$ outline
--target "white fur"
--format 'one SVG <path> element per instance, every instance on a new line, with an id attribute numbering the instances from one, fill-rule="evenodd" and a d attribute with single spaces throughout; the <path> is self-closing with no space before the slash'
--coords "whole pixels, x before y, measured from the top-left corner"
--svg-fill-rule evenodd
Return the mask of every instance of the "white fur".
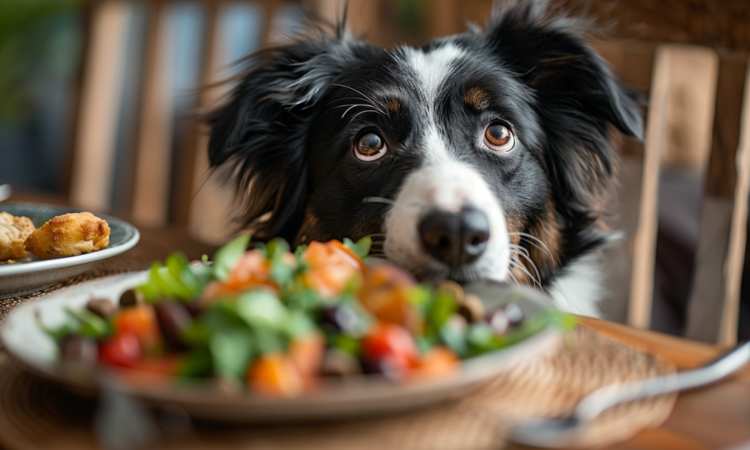
<path id="1" fill-rule="evenodd" d="M 474 278 L 487 278 L 501 281 L 507 278 L 510 258 L 509 239 L 502 207 L 497 202 L 496 197 L 478 172 L 466 164 L 455 161 L 438 164 L 429 164 L 419 169 L 408 176 L 399 192 L 391 209 L 385 218 L 386 239 L 383 247 L 388 258 L 415 272 L 445 275 L 447 269 L 432 259 L 422 250 L 417 230 L 420 217 L 433 208 L 457 213 L 463 207 L 474 207 L 486 213 L 490 224 L 491 232 L 488 247 L 480 259 L 469 268 L 467 274 Z"/>
<path id="2" fill-rule="evenodd" d="M 580 258 L 565 268 L 565 272 L 560 276 L 556 278 L 548 290 L 555 302 L 556 307 L 570 312 L 588 316 L 599 317 L 600 313 L 597 302 L 603 297 L 603 275 L 598 254 L 589 254 Z"/>
<path id="3" fill-rule="evenodd" d="M 418 234 L 418 223 L 422 216 L 434 208 L 455 213 L 466 207 L 476 207 L 487 214 L 491 229 L 490 240 L 484 254 L 464 272 L 467 277 L 505 280 L 508 275 L 510 256 L 509 239 L 502 207 L 481 174 L 474 168 L 457 160 L 450 152 L 446 138 L 440 132 L 435 120 L 434 103 L 442 84 L 449 75 L 451 64 L 464 52 L 451 43 L 428 53 L 408 48 L 402 49 L 404 59 L 420 80 L 419 87 L 427 101 L 423 112 L 428 125 L 417 147 L 424 155 L 424 165 L 409 175 L 400 189 L 394 203 L 385 220 L 386 239 L 384 245 L 384 250 L 388 258 L 415 272 L 446 276 L 448 269 L 442 264 L 437 262 L 423 251 Z"/>
<path id="4" fill-rule="evenodd" d="M 406 47 L 401 49 L 405 60 L 418 76 L 421 83 L 420 87 L 428 100 L 433 100 L 436 98 L 439 88 L 450 73 L 451 63 L 460 58 L 465 52 L 453 44 L 449 43 L 427 53 L 417 49 Z"/>

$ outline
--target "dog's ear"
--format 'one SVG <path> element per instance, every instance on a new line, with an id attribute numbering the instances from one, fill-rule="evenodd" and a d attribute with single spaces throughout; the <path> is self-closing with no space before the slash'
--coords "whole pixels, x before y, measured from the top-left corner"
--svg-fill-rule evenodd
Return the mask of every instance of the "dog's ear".
<path id="1" fill-rule="evenodd" d="M 579 109 L 583 113 L 606 120 L 627 135 L 643 138 L 643 122 L 637 94 L 623 86 L 611 72 L 608 65 L 586 42 L 584 35 L 590 27 L 585 20 L 566 17 L 551 10 L 547 0 L 515 0 L 495 8 L 492 21 L 487 31 L 487 38 L 491 46 L 502 55 L 503 60 L 548 102 L 556 100 L 570 109 Z"/>
<path id="2" fill-rule="evenodd" d="M 251 227 L 258 238 L 263 239 L 278 236 L 293 240 L 303 218 L 305 208 L 307 175 L 305 150 L 307 129 L 315 108 L 331 82 L 353 57 L 355 43 L 339 38 L 316 38 L 258 52 L 246 59 L 247 70 L 224 104 L 210 114 L 209 162 L 213 168 L 222 167 L 231 171 L 236 183 L 238 199 L 242 204 L 241 220 L 243 225 Z"/>
<path id="3" fill-rule="evenodd" d="M 592 216 L 600 195 L 609 183 L 613 170 L 615 156 L 610 144 L 610 130 L 612 125 L 625 134 L 642 138 L 643 126 L 640 102 L 637 95 L 623 86 L 613 74 L 605 61 L 587 44 L 584 36 L 589 27 L 584 21 L 552 12 L 544 0 L 517 0 L 496 8 L 492 19 L 484 34 L 485 44 L 524 83 L 532 89 L 535 109 L 545 129 L 546 141 L 545 162 L 551 177 L 560 191 L 556 193 L 572 214 Z"/>

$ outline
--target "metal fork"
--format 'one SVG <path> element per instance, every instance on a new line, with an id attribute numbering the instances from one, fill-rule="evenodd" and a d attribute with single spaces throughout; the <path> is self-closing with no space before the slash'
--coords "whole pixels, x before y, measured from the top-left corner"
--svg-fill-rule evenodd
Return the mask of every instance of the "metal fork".
<path id="1" fill-rule="evenodd" d="M 640 381 L 602 387 L 585 396 L 570 415 L 558 418 L 550 418 L 534 419 L 514 425 L 510 430 L 509 439 L 514 442 L 537 447 L 553 448 L 568 446 L 576 434 L 594 419 L 604 412 L 618 405 L 634 401 L 699 387 L 717 382 L 734 373 L 750 362 L 750 341 L 738 345 L 700 368 L 684 371 L 676 374 L 661 376 Z"/>

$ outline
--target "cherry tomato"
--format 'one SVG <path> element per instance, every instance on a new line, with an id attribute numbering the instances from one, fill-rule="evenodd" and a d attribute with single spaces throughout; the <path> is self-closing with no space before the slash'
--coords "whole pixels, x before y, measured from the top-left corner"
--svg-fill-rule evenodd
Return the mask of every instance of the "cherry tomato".
<path id="1" fill-rule="evenodd" d="M 256 392 L 262 394 L 276 396 L 292 396 L 301 392 L 304 387 L 303 379 L 297 368 L 291 359 L 285 355 L 277 353 L 273 354 L 267 354 L 257 359 L 250 367 L 247 374 L 248 385 Z"/>
<path id="2" fill-rule="evenodd" d="M 458 359 L 454 352 L 444 347 L 435 347 L 423 355 L 419 360 L 411 375 L 420 378 L 431 378 L 444 376 L 454 372 L 458 366 Z"/>
<path id="3" fill-rule="evenodd" d="M 104 363 L 111 366 L 133 368 L 141 358 L 143 353 L 139 337 L 133 333 L 121 333 L 100 344 L 99 349 L 99 360 Z"/>
<path id="4" fill-rule="evenodd" d="M 387 361 L 390 368 L 397 371 L 401 374 L 405 374 L 418 362 L 418 356 L 416 346 L 413 339 L 407 330 L 400 326 L 392 324 L 380 323 L 371 330 L 362 342 L 363 356 L 373 362 Z"/>
<path id="5" fill-rule="evenodd" d="M 129 308 L 122 310 L 115 316 L 114 321 L 115 334 L 132 334 L 139 338 L 143 348 L 150 349 L 158 346 L 160 339 L 160 335 L 158 325 L 152 305 L 142 305 L 135 307 Z"/>

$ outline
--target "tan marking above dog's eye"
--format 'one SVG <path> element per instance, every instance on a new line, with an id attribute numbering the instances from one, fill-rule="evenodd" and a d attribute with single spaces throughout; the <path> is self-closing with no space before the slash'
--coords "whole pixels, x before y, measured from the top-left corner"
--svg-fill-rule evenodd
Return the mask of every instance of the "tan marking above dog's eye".
<path id="1" fill-rule="evenodd" d="M 465 91 L 464 98 L 464 102 L 471 107 L 476 110 L 483 110 L 489 107 L 490 100 L 489 95 L 486 91 L 478 87 L 472 87 Z"/>
<path id="2" fill-rule="evenodd" d="M 390 112 L 397 113 L 400 111 L 401 107 L 400 101 L 394 98 L 389 98 L 386 103 L 386 107 Z"/>
<path id="3" fill-rule="evenodd" d="M 507 126 L 501 123 L 493 122 L 484 129 L 484 141 L 488 148 L 498 153 L 506 153 L 512 150 L 515 145 L 515 137 L 511 129 Z"/>
<path id="4" fill-rule="evenodd" d="M 358 137 L 354 144 L 353 150 L 355 155 L 359 160 L 366 161 L 374 161 L 379 159 L 387 153 L 387 146 L 384 139 L 377 132 L 368 132 Z"/>

